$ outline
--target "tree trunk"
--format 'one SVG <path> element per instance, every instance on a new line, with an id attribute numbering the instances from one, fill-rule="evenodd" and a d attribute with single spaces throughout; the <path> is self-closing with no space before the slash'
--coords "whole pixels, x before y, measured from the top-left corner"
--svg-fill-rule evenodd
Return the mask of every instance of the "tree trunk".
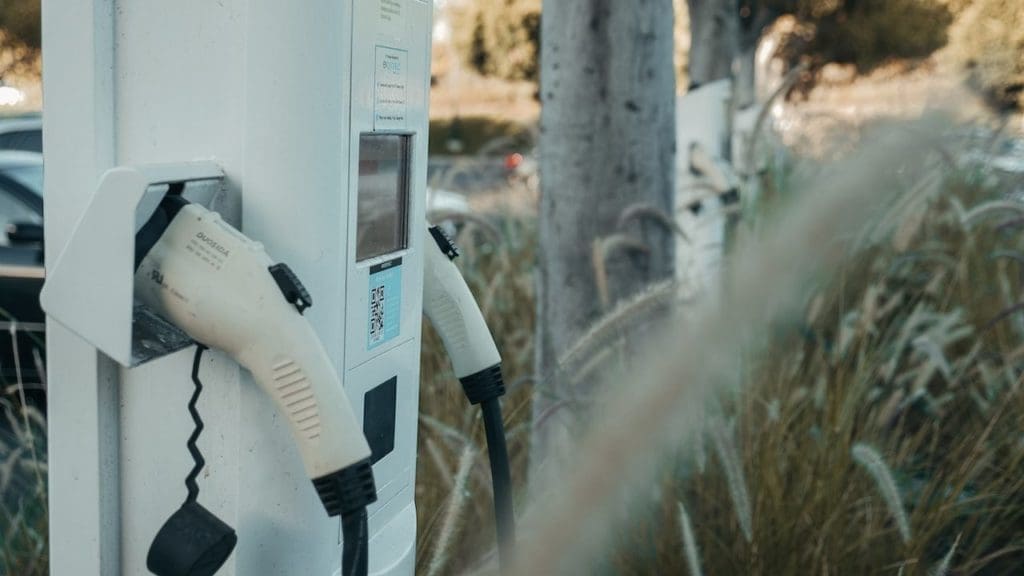
<path id="1" fill-rule="evenodd" d="M 716 81 L 730 78 L 734 55 L 738 52 L 739 28 L 738 8 L 736 0 L 687 0 L 689 9 L 691 40 L 689 68 L 689 80 L 691 89 Z"/>
<path id="2" fill-rule="evenodd" d="M 779 15 L 776 11 L 766 6 L 760 6 L 755 2 L 742 2 L 738 15 L 738 32 L 737 49 L 734 58 L 735 93 L 735 109 L 742 110 L 758 104 L 759 95 L 757 91 L 757 52 L 762 35 L 767 28 Z"/>
<path id="3" fill-rule="evenodd" d="M 533 471 L 545 458 L 556 458 L 567 445 L 560 399 L 570 395 L 565 384 L 556 378 L 557 359 L 606 311 L 600 297 L 605 293 L 613 300 L 632 294 L 647 284 L 673 275 L 673 233 L 651 222 L 630 224 L 624 231 L 616 228 L 621 215 L 631 206 L 645 203 L 669 214 L 673 206 L 675 147 L 675 76 L 673 68 L 673 0 L 553 0 L 545 3 L 542 23 L 540 168 L 542 189 L 538 267 L 538 327 L 536 368 L 539 378 L 534 403 Z M 593 258 L 594 241 L 623 231 L 646 245 L 646 251 L 618 250 L 609 255 L 603 291 L 599 289 Z"/>

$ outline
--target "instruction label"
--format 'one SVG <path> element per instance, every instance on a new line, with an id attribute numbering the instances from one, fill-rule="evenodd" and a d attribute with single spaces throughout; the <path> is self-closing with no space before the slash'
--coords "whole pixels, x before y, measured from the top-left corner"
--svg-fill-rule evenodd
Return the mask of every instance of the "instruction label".
<path id="1" fill-rule="evenodd" d="M 405 22 L 405 4 L 406 0 L 379 0 L 379 31 L 383 34 L 395 38 L 401 38 Z"/>
<path id="2" fill-rule="evenodd" d="M 405 129 L 407 122 L 407 93 L 408 55 L 407 51 L 381 46 L 377 46 L 375 50 L 375 73 L 374 130 Z"/>
<path id="3" fill-rule="evenodd" d="M 371 350 L 398 337 L 400 332 L 401 298 L 401 269 L 402 259 L 400 258 L 371 267 L 369 279 L 368 340 L 367 349 Z"/>

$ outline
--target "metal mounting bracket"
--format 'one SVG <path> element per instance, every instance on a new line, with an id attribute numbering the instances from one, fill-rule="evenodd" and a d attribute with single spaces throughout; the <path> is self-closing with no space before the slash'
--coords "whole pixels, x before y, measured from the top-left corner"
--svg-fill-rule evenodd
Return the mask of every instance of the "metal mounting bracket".
<path id="1" fill-rule="evenodd" d="M 221 208 L 226 220 L 237 226 L 239 210 L 225 200 L 224 171 L 212 160 L 112 168 L 105 173 L 65 247 L 49 272 L 39 300 L 46 314 L 122 365 L 132 367 L 181 349 L 193 343 L 189 337 L 134 301 L 134 258 L 136 233 L 149 218 L 171 186 L 184 185 L 186 197 L 214 209 Z"/>

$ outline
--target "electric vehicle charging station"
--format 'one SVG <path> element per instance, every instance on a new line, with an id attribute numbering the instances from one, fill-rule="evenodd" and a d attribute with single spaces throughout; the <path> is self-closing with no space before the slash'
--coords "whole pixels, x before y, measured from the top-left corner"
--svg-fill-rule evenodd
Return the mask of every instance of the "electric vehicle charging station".
<path id="1" fill-rule="evenodd" d="M 212 207 L 281 262 L 287 262 L 311 294 L 313 305 L 305 314 L 335 367 L 373 453 L 378 502 L 369 507 L 369 572 L 376 574 L 412 574 L 416 539 L 415 462 L 425 230 L 424 225 L 432 5 L 424 0 L 307 0 L 292 3 L 261 0 L 146 2 L 138 0 L 78 0 L 43 4 L 44 51 L 47 291 L 51 561 L 51 574 L 146 574 L 146 554 L 159 528 L 182 502 L 185 476 L 194 465 L 185 444 L 195 427 L 188 410 L 192 356 L 180 341 L 152 347 L 154 335 L 131 317 L 133 234 L 169 189 L 184 187 L 185 197 Z M 197 406 L 206 427 L 197 443 L 207 463 L 198 481 L 203 505 L 238 531 L 238 546 L 218 574 L 338 574 L 341 538 L 338 520 L 327 516 L 304 470 L 285 422 L 248 373 L 223 353 L 211 352 L 201 364 L 203 391 Z M 217 287 L 242 296 L 247 285 Z M 120 174 L 130 185 L 110 184 Z"/>
<path id="2" fill-rule="evenodd" d="M 688 295 L 700 294 L 706 298 L 716 298 L 726 239 L 727 217 L 726 194 L 737 190 L 729 164 L 721 160 L 724 151 L 722 143 L 727 141 L 730 129 L 728 120 L 732 85 L 730 80 L 720 80 L 690 90 L 677 100 L 676 133 L 680 152 L 677 157 L 676 168 L 678 187 L 674 212 L 685 237 L 677 238 L 675 272 L 682 291 Z"/>

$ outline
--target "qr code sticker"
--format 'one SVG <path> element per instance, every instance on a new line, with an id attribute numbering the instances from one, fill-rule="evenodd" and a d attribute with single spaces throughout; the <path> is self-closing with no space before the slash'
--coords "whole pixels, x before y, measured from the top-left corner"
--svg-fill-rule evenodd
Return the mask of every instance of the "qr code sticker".
<path id="1" fill-rule="evenodd" d="M 370 300 L 370 342 L 378 342 L 383 339 L 384 335 L 385 317 L 385 286 L 379 286 L 371 289 Z"/>

